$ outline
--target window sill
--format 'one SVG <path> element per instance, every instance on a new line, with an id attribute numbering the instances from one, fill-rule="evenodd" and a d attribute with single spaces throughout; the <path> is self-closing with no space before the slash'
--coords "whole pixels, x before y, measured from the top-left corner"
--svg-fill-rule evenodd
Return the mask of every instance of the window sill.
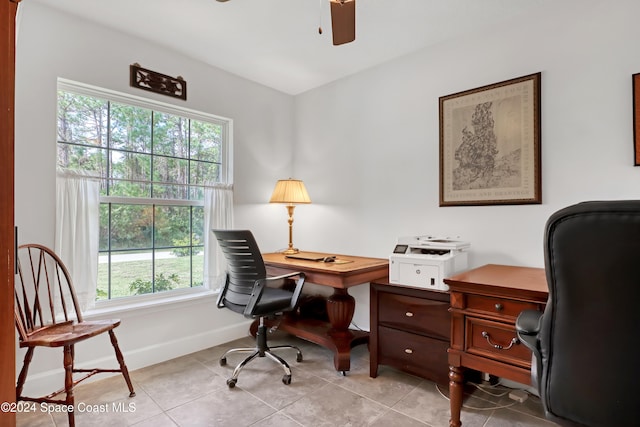
<path id="1" fill-rule="evenodd" d="M 147 314 L 156 311 L 161 311 L 166 310 L 169 305 L 173 308 L 181 308 L 181 306 L 187 306 L 204 303 L 210 303 L 214 305 L 218 294 L 218 290 L 202 289 L 200 290 L 190 290 L 186 292 L 171 292 L 170 295 L 154 295 L 120 298 L 116 300 L 105 301 L 98 303 L 96 307 L 90 309 L 83 313 L 83 317 L 87 320 L 93 318 L 103 318 L 113 315 L 130 314 Z"/>

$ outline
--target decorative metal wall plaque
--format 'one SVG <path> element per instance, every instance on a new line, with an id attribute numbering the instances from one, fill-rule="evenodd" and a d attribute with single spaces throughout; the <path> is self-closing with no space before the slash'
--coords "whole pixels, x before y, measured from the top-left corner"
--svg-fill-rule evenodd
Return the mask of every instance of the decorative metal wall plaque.
<path id="1" fill-rule="evenodd" d="M 143 68 L 139 64 L 135 63 L 130 66 L 130 86 L 153 92 L 186 100 L 187 92 L 187 82 L 181 76 L 173 77 Z"/>

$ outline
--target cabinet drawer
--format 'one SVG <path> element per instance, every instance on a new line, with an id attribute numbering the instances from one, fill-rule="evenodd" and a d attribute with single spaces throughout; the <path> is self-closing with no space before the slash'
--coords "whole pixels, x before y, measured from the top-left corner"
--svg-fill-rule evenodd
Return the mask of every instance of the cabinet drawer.
<path id="1" fill-rule="evenodd" d="M 503 318 L 507 321 L 515 322 L 515 319 L 521 311 L 530 309 L 531 310 L 540 310 L 540 305 L 535 303 L 505 299 L 469 294 L 466 300 L 466 309 L 481 314 L 487 314 L 493 316 L 498 316 Z"/>
<path id="2" fill-rule="evenodd" d="M 527 348 L 518 340 L 514 326 L 508 324 L 470 317 L 466 317 L 466 338 L 465 344 L 467 352 L 484 356 L 492 359 L 527 368 L 530 368 L 532 355 L 531 351 Z"/>
<path id="3" fill-rule="evenodd" d="M 446 380 L 448 372 L 447 350 L 449 346 L 449 342 L 384 327 L 379 327 L 379 345 L 378 349 L 381 363 L 390 364 L 406 371 L 415 373 L 436 380 Z"/>
<path id="4" fill-rule="evenodd" d="M 416 297 L 387 293 L 379 293 L 378 311 L 378 320 L 379 324 L 389 327 L 415 332 L 446 340 L 449 340 L 450 334 L 450 315 L 448 311 L 449 306 L 449 302 L 437 301 Z"/>

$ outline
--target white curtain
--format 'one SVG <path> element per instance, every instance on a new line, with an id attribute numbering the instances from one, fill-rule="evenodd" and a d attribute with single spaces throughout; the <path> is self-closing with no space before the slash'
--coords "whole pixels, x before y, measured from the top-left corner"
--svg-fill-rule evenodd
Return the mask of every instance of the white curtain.
<path id="1" fill-rule="evenodd" d="M 204 196 L 204 268 L 204 277 L 205 285 L 211 289 L 216 290 L 220 289 L 224 282 L 226 263 L 223 255 L 211 230 L 216 229 L 233 229 L 233 194 L 232 185 L 223 185 L 219 184 L 205 189 Z"/>
<path id="2" fill-rule="evenodd" d="M 56 218 L 55 251 L 68 268 L 78 299 L 81 311 L 94 307 L 96 296 L 99 240 L 99 179 L 79 172 L 59 171 L 56 182 Z"/>

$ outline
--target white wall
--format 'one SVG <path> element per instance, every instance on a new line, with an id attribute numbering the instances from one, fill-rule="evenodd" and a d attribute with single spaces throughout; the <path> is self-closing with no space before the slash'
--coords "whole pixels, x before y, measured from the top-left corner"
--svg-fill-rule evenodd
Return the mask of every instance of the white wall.
<path id="1" fill-rule="evenodd" d="M 293 134 L 293 101 L 292 97 L 187 58 L 180 54 L 59 13 L 28 1 L 21 3 L 16 63 L 16 166 L 15 211 L 20 243 L 37 242 L 54 247 L 56 138 L 56 79 L 60 77 L 118 91 L 142 96 L 233 119 L 234 125 L 236 226 L 253 227 L 255 206 L 261 206 L 260 219 L 273 214 L 286 225 L 285 213 L 265 207 L 275 180 L 290 175 Z M 112 314 L 123 321 L 116 331 L 130 370 L 222 343 L 247 334 L 247 322 L 241 315 L 215 308 L 215 295 L 200 300 Z M 188 85 L 188 101 L 176 100 L 129 87 L 129 65 L 135 62 L 165 74 L 184 77 Z M 56 387 L 61 384 L 62 351 L 58 350 L 37 351 L 26 392 L 36 394 L 42 389 L 51 390 L 52 370 L 58 374 Z M 76 354 L 79 366 L 98 359 L 113 360 L 107 337 L 97 346 L 79 346 Z M 266 244 L 268 232 L 257 231 L 257 237 L 269 251 L 277 249 Z M 23 351 L 19 351 L 18 359 L 21 363 Z"/>
<path id="2" fill-rule="evenodd" d="M 564 0 L 545 13 L 435 46 L 292 98 L 150 44 L 23 2 L 17 53 L 16 114 L 16 221 L 20 229 L 20 240 L 53 244 L 55 141 L 55 80 L 62 77 L 119 91 L 141 94 L 128 86 L 128 65 L 134 62 L 169 75 L 183 75 L 190 85 L 187 104 L 162 97 L 158 99 L 234 119 L 236 227 L 252 227 L 264 251 L 286 247 L 287 227 L 285 208 L 266 204 L 276 179 L 293 176 L 304 180 L 314 203 L 296 208 L 294 243 L 304 249 L 387 258 L 398 236 L 431 233 L 458 236 L 472 243 L 471 267 L 491 262 L 542 267 L 542 229 L 550 213 L 573 202 L 591 199 L 639 198 L 638 168 L 633 168 L 631 74 L 640 71 L 637 43 L 640 31 L 634 20 L 640 13 L 640 3 L 633 0 Z M 438 208 L 438 97 L 524 75 L 542 71 L 542 205 Z M 244 331 L 244 324 L 226 310 L 216 310 L 210 300 L 136 313 L 123 313 L 118 335 L 129 364 L 133 368 L 214 344 Z M 360 327 L 368 328 L 368 286 L 350 289 L 358 300 L 355 321 Z M 50 361 L 37 358 L 34 372 L 44 379 L 60 360 L 56 354 Z M 80 361 L 100 358 L 104 348 L 77 350 Z"/>
<path id="3" fill-rule="evenodd" d="M 640 15 L 640 2 L 629 0 L 615 1 L 562 1 L 542 15 L 496 27 L 484 34 L 476 34 L 423 50 L 296 97 L 296 172 L 307 184 L 313 204 L 297 216 L 297 244 L 301 247 L 382 257 L 389 255 L 398 236 L 425 234 L 458 235 L 471 242 L 470 267 L 496 263 L 543 267 L 542 238 L 545 221 L 553 211 L 576 202 L 592 199 L 640 198 L 640 168 L 633 168 L 631 75 L 640 71 L 640 56 L 636 55 L 640 31 L 636 18 Z M 542 205 L 461 207 L 439 207 L 439 97 L 537 72 L 542 72 Z M 366 286 L 349 291 L 359 299 L 354 320 L 361 326 L 368 325 Z"/>

